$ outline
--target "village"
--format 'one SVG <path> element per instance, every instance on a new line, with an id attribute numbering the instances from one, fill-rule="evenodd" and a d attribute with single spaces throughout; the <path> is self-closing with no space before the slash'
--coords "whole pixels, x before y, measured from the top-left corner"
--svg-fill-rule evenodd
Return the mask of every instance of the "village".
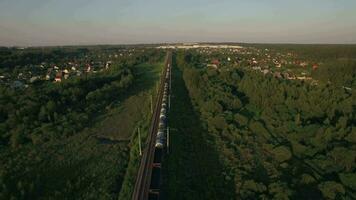
<path id="1" fill-rule="evenodd" d="M 134 48 L 130 49 L 124 49 L 113 51 L 101 52 L 97 54 L 93 53 L 80 54 L 74 57 L 68 58 L 64 58 L 59 61 L 44 61 L 39 64 L 29 64 L 22 66 L 15 66 L 12 70 L 3 66 L 0 72 L 0 84 L 6 85 L 12 88 L 18 89 L 30 87 L 33 84 L 40 81 L 46 81 L 56 83 L 58 84 L 67 79 L 75 77 L 87 76 L 90 74 L 94 74 L 108 70 L 114 64 L 119 60 L 124 57 L 132 56 L 135 52 Z M 22 50 L 26 50 L 23 47 Z"/>
<path id="2" fill-rule="evenodd" d="M 313 80 L 312 76 L 312 72 L 318 69 L 319 63 L 307 60 L 300 59 L 297 55 L 290 52 L 279 52 L 275 50 L 257 48 L 253 47 L 235 48 L 235 46 L 231 48 L 200 48 L 195 50 L 206 59 L 203 65 L 215 69 L 227 69 L 232 67 L 239 68 L 243 68 L 247 70 L 252 70 L 257 71 L 266 75 L 271 75 L 276 78 L 292 80 L 301 80 L 310 81 L 316 84 L 316 80 Z"/>
<path id="3" fill-rule="evenodd" d="M 262 73 L 267 76 L 272 76 L 279 79 L 308 81 L 313 84 L 317 84 L 317 80 L 312 79 L 312 72 L 318 69 L 321 63 L 310 60 L 301 59 L 295 53 L 283 51 L 279 51 L 275 49 L 252 47 L 228 44 L 210 44 L 188 43 L 183 44 L 161 45 L 155 48 L 164 50 L 169 49 L 188 51 L 197 53 L 202 57 L 200 65 L 218 70 L 229 70 L 232 68 L 242 68 L 245 70 L 251 70 Z M 122 57 L 131 56 L 136 52 L 145 50 L 144 49 L 138 50 L 133 47 L 114 51 L 93 52 L 79 55 L 73 58 L 63 58 L 60 62 L 46 61 L 36 65 L 31 64 L 10 70 L 4 70 L 0 71 L 0 84 L 4 84 L 14 88 L 25 88 L 39 81 L 47 81 L 55 83 L 59 83 L 72 77 L 78 77 L 105 71 L 109 69 L 112 65 Z"/>
<path id="4" fill-rule="evenodd" d="M 241 45 L 231 44 L 214 44 L 192 43 L 183 43 L 181 44 L 162 45 L 157 47 L 159 49 L 172 49 L 190 51 L 195 51 L 205 58 L 204 61 L 203 66 L 209 67 L 215 69 L 222 69 L 232 66 L 260 72 L 266 75 L 271 75 L 277 78 L 281 78 L 291 80 L 301 80 L 310 81 L 317 84 L 317 81 L 312 79 L 312 71 L 317 70 L 320 64 L 314 61 L 304 60 L 297 57 L 299 56 L 291 52 L 280 52 L 274 49 L 251 47 L 246 47 Z"/>

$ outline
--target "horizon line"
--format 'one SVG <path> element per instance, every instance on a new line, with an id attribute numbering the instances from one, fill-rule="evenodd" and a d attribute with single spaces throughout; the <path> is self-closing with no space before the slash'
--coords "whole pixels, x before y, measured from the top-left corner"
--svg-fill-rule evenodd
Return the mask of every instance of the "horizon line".
<path id="1" fill-rule="evenodd" d="M 150 45 L 164 45 L 185 44 L 241 44 L 262 45 L 356 45 L 356 41 L 355 43 L 309 43 L 287 42 L 220 42 L 216 41 L 210 42 L 194 42 L 188 41 L 190 42 L 164 42 L 142 43 L 113 43 L 115 44 L 101 43 L 74 44 L 52 45 L 0 45 L 0 48 L 35 48 L 56 47 L 66 47 L 87 46 L 131 46 Z"/>

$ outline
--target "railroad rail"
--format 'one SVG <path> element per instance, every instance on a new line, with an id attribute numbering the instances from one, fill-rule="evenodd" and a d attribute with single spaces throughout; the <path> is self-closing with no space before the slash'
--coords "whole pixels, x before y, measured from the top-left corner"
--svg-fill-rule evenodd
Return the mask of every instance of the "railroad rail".
<path id="1" fill-rule="evenodd" d="M 150 188 L 151 185 L 153 168 L 156 167 L 160 167 L 160 165 L 154 164 L 155 148 L 155 143 L 156 135 L 158 128 L 160 117 L 160 113 L 162 102 L 163 96 L 164 86 L 166 82 L 165 78 L 167 73 L 167 69 L 172 65 L 172 52 L 168 51 L 165 60 L 164 70 L 161 77 L 160 84 L 157 97 L 158 97 L 155 105 L 151 123 L 145 149 L 142 156 L 139 168 L 133 193 L 132 200 L 148 200 L 150 195 L 154 195 L 159 196 L 159 190 L 156 188 Z"/>

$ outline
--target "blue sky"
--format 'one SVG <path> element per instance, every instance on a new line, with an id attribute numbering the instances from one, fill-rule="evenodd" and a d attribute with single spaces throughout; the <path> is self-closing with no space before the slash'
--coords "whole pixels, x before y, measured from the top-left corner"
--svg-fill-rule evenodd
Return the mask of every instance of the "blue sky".
<path id="1" fill-rule="evenodd" d="M 207 41 L 224 42 L 289 43 L 356 43 L 356 0 L 351 0 L 0 0 L 0 45 L 60 45 L 83 44 L 111 44 L 134 43 L 181 42 Z"/>

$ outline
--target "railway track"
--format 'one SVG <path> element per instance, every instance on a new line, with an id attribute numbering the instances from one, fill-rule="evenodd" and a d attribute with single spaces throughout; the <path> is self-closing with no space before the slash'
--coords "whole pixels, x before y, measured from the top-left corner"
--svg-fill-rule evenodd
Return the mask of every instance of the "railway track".
<path id="1" fill-rule="evenodd" d="M 155 188 L 151 188 L 152 177 L 153 173 L 153 167 L 161 167 L 156 165 L 157 163 L 154 164 L 155 155 L 156 151 L 155 144 L 156 135 L 158 128 L 160 117 L 160 113 L 162 102 L 163 97 L 164 85 L 166 82 L 165 78 L 167 73 L 167 69 L 172 65 L 172 52 L 168 51 L 165 59 L 165 63 L 163 72 L 161 77 L 159 89 L 157 98 L 154 109 L 148 137 L 146 142 L 146 146 L 142 156 L 138 173 L 136 179 L 136 181 L 132 197 L 132 200 L 138 200 L 157 199 L 151 196 L 159 198 L 159 189 Z"/>

